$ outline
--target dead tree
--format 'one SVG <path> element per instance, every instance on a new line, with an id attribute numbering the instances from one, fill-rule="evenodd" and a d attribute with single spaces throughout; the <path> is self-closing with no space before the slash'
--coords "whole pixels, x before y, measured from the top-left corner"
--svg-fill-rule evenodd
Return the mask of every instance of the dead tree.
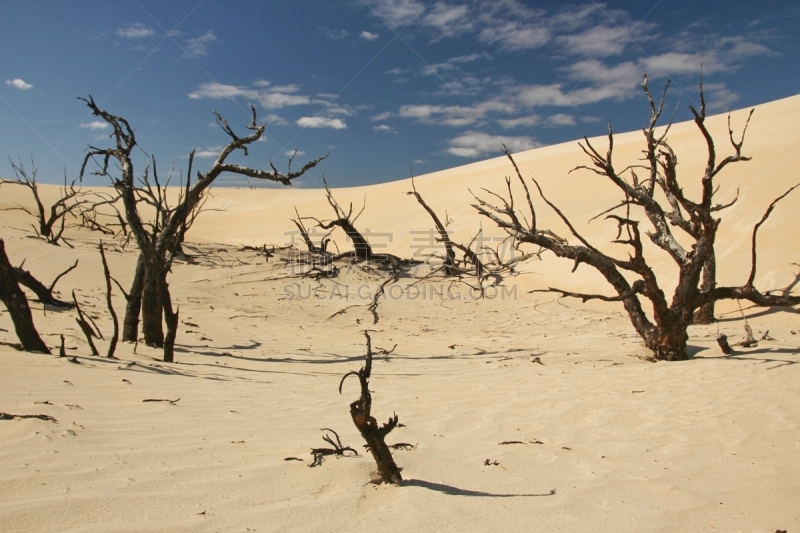
<path id="1" fill-rule="evenodd" d="M 36 219 L 37 223 L 34 227 L 36 234 L 51 244 L 58 245 L 64 232 L 67 215 L 89 202 L 86 198 L 87 193 L 75 189 L 75 180 L 68 185 L 65 173 L 63 186 L 58 200 L 50 206 L 49 210 L 46 209 L 40 197 L 38 186 L 36 179 L 37 170 L 31 157 L 31 171 L 29 172 L 25 169 L 21 159 L 16 163 L 8 158 L 16 177 L 15 180 L 0 178 L 0 185 L 9 184 L 20 185 L 30 189 L 37 207 L 35 211 L 20 205 L 7 209 L 23 211 Z"/>
<path id="2" fill-rule="evenodd" d="M 14 267 L 13 271 L 19 284 L 24 286 L 31 290 L 42 304 L 60 308 L 71 308 L 75 305 L 73 303 L 61 300 L 52 294 L 58 281 L 64 276 L 76 268 L 78 263 L 77 259 L 73 265 L 58 275 L 49 286 L 46 286 L 29 272 L 23 269 L 24 262 L 18 267 Z"/>
<path id="3" fill-rule="evenodd" d="M 405 193 L 414 196 L 420 205 L 424 208 L 431 218 L 439 235 L 437 242 L 441 243 L 445 249 L 445 254 L 443 260 L 442 269 L 446 277 L 452 276 L 456 273 L 455 262 L 455 256 L 454 245 L 451 240 L 449 233 L 446 228 L 433 209 L 429 207 L 422 197 L 417 191 L 415 186 L 413 174 L 411 179 L 412 191 Z"/>
<path id="4" fill-rule="evenodd" d="M 372 397 L 368 387 L 372 366 L 372 356 L 371 339 L 368 332 L 364 331 L 367 344 L 366 364 L 358 371 L 351 371 L 344 375 L 339 386 L 340 395 L 345 379 L 351 375 L 358 376 L 361 390 L 360 398 L 350 404 L 350 414 L 355 425 L 364 439 L 377 465 L 379 474 L 384 482 L 398 485 L 402 483 L 402 478 L 400 470 L 395 463 L 388 447 L 385 442 L 385 437 L 398 425 L 398 418 L 396 414 L 386 423 L 379 427 L 377 421 L 371 414 Z"/>
<path id="5" fill-rule="evenodd" d="M 25 295 L 18 285 L 16 276 L 6 254 L 4 241 L 0 238 L 0 298 L 8 310 L 15 328 L 16 333 L 24 350 L 34 352 L 50 353 L 49 349 L 42 340 L 37 331 L 33 322 L 32 315 Z"/>
<path id="6" fill-rule="evenodd" d="M 351 202 L 347 212 L 337 203 L 323 176 L 323 181 L 326 193 L 326 197 L 329 204 L 333 208 L 336 218 L 326 221 L 321 221 L 313 217 L 302 217 L 307 219 L 314 220 L 319 228 L 327 230 L 337 227 L 341 228 L 353 243 L 354 247 L 353 257 L 358 261 L 367 261 L 373 259 L 374 255 L 370 244 L 366 237 L 355 227 L 355 223 L 363 212 L 365 207 L 365 201 L 359 214 L 353 215 L 353 205 Z"/>
<path id="7" fill-rule="evenodd" d="M 182 240 L 192 213 L 202 201 L 208 189 L 217 177 L 226 172 L 278 182 L 287 185 L 314 167 L 327 156 L 323 156 L 309 162 L 296 172 L 291 170 L 291 161 L 286 174 L 280 173 L 270 161 L 271 170 L 259 170 L 227 162 L 227 158 L 238 149 L 248 156 L 248 146 L 258 140 L 264 132 L 265 124 L 258 125 L 255 107 L 251 106 L 251 122 L 247 127 L 252 133 L 244 137 L 237 136 L 223 117 L 214 111 L 216 121 L 231 139 L 222 149 L 209 170 L 204 173 L 198 172 L 194 184 L 190 184 L 193 153 L 189 157 L 189 169 L 183 194 L 179 202 L 169 213 L 165 220 L 160 220 L 160 231 L 154 241 L 139 211 L 131 152 L 137 144 L 134 131 L 124 118 L 113 115 L 98 107 L 91 96 L 83 100 L 94 114 L 113 127 L 111 135 L 116 145 L 111 148 L 99 148 L 90 146 L 82 165 L 80 173 L 82 177 L 90 160 L 100 159 L 99 169 L 94 174 L 109 177 L 109 164 L 112 158 L 119 164 L 121 172 L 120 178 L 112 178 L 114 186 L 122 198 L 127 224 L 134 236 L 140 251 L 141 275 L 141 290 L 135 291 L 133 287 L 129 294 L 131 299 L 141 296 L 142 328 L 146 344 L 157 347 L 164 347 L 165 341 L 161 320 L 166 312 L 169 322 L 177 325 L 176 313 L 172 312 L 169 290 L 166 280 L 173 258 Z M 130 300 L 126 310 L 124 338 L 129 339 L 130 327 L 135 320 L 126 313 L 136 311 Z"/>
<path id="8" fill-rule="evenodd" d="M 617 295 L 577 293 L 551 287 L 545 291 L 586 300 L 596 299 L 612 302 L 622 302 L 634 328 L 654 354 L 656 360 L 685 360 L 689 326 L 697 309 L 723 299 L 744 299 L 761 306 L 792 306 L 800 304 L 800 296 L 776 295 L 759 291 L 754 285 L 757 265 L 757 233 L 777 204 L 799 185 L 792 187 L 773 201 L 751 232 L 751 272 L 743 286 L 710 287 L 700 279 L 712 256 L 720 220 L 715 214 L 733 203 L 717 204 L 713 200 L 716 192 L 715 178 L 727 165 L 751 159 L 741 154 L 747 123 L 738 142 L 734 138 L 728 117 L 729 138 L 734 152 L 718 162 L 715 144 L 705 124 L 706 110 L 701 81 L 700 88 L 700 109 L 690 108 L 707 149 L 707 163 L 701 180 L 702 192 L 698 202 L 685 196 L 677 177 L 677 156 L 666 140 L 669 124 L 660 135 L 656 135 L 656 126 L 662 112 L 666 88 L 658 105 L 649 93 L 646 75 L 642 86 L 650 107 L 649 125 L 643 129 L 646 143 L 643 164 L 617 170 L 612 161 L 614 136 L 609 123 L 608 150 L 602 155 L 586 138 L 580 145 L 594 167 L 581 166 L 608 180 L 622 192 L 623 200 L 604 213 L 618 225 L 618 236 L 613 242 L 632 248 L 627 259 L 620 259 L 600 251 L 583 237 L 560 209 L 546 198 L 537 180 L 531 179 L 543 201 L 555 212 L 579 244 L 572 244 L 537 225 L 537 216 L 527 185 L 509 152 L 505 152 L 512 164 L 525 193 L 529 219 L 515 208 L 510 182 L 507 178 L 509 200 L 495 195 L 503 203 L 499 207 L 477 197 L 474 206 L 480 214 L 490 219 L 518 241 L 537 245 L 574 262 L 573 271 L 582 264 L 589 265 L 603 275 Z M 646 232 L 649 239 L 673 260 L 679 270 L 677 286 L 670 302 L 662 289 L 655 273 L 645 258 L 639 220 L 635 220 L 631 208 L 644 213 L 652 228 Z M 671 227 L 680 227 L 694 242 L 690 249 L 684 248 L 673 234 Z M 640 297 L 648 299 L 654 309 L 652 322 L 642 308 Z M 665 206 L 656 194 L 657 188 L 664 192 L 670 205 Z M 613 214 L 616 209 L 626 209 L 622 214 Z M 636 171 L 647 173 L 640 178 Z M 635 279 L 631 282 L 622 272 Z"/>

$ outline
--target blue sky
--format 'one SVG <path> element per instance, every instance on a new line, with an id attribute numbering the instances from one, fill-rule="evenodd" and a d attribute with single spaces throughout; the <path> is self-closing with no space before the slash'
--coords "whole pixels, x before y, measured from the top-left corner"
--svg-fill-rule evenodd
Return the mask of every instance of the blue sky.
<path id="1" fill-rule="evenodd" d="M 249 121 L 246 102 L 251 101 L 268 125 L 265 140 L 240 161 L 261 169 L 271 160 L 284 169 L 289 151 L 299 150 L 299 162 L 327 153 L 331 156 L 298 185 L 316 187 L 322 174 L 335 186 L 352 186 L 406 178 L 412 164 L 417 175 L 499 155 L 501 140 L 514 151 L 602 134 L 609 119 L 617 132 L 641 128 L 648 113 L 638 85 L 646 72 L 656 92 L 672 78 L 670 106 L 678 105 L 677 120 L 689 118 L 688 105 L 696 103 L 701 64 L 711 111 L 741 108 L 796 94 L 800 88 L 800 6 L 795 2 L 690 1 L 680 0 L 563 4 L 513 0 L 439 0 L 219 1 L 215 0 L 13 1 L 0 2 L 0 156 L 35 160 L 42 183 L 76 177 L 86 145 L 106 146 L 108 134 L 77 98 L 91 94 L 102 108 L 128 119 L 136 129 L 139 145 L 165 168 L 172 162 L 183 169 L 188 152 L 196 147 L 201 170 L 228 137 L 213 122 L 212 108 L 220 112 L 239 133 Z M 224 178 L 218 185 L 243 185 L 242 179 Z M 0 161 L 0 175 L 11 175 L 9 163 Z M 105 184 L 107 180 L 91 177 L 88 183 Z"/>

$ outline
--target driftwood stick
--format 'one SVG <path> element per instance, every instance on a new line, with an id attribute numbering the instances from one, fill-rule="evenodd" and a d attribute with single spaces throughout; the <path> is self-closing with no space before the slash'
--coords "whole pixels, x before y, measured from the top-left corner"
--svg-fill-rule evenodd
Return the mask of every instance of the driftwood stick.
<path id="1" fill-rule="evenodd" d="M 74 304 L 79 316 L 76 320 L 85 337 L 93 355 L 97 356 L 99 353 L 91 337 L 98 337 L 98 335 L 89 323 L 85 319 L 76 297 L 75 291 L 73 289 L 72 294 Z"/>
<path id="2" fill-rule="evenodd" d="M 114 358 L 114 354 L 119 336 L 119 323 L 117 315 L 113 307 L 112 298 L 111 275 L 105 255 L 102 240 L 99 245 L 99 249 L 103 265 L 106 284 L 106 299 L 108 309 L 113 321 L 113 332 L 108 350 L 107 357 L 110 358 Z"/>
<path id="3" fill-rule="evenodd" d="M 308 466 L 312 468 L 321 465 L 324 457 L 330 455 L 345 456 L 347 451 L 352 452 L 353 456 L 358 456 L 358 452 L 350 446 L 343 446 L 340 438 L 337 432 L 329 428 L 322 428 L 321 431 L 327 431 L 331 433 L 335 436 L 335 442 L 329 434 L 322 435 L 324 440 L 333 446 L 333 448 L 312 448 L 311 453 L 313 457 L 313 462 Z M 290 460 L 288 458 L 284 460 Z"/>

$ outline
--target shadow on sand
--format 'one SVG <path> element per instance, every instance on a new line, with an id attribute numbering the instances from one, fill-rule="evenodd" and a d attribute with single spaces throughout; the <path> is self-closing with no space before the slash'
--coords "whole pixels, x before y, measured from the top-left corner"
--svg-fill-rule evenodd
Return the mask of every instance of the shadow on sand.
<path id="1" fill-rule="evenodd" d="M 557 494 L 554 488 L 547 493 L 537 494 L 500 494 L 463 489 L 444 484 L 436 483 L 415 479 L 403 480 L 403 486 L 408 487 L 418 487 L 454 496 L 467 496 L 490 497 L 500 498 L 519 497 L 538 497 L 551 496 Z"/>

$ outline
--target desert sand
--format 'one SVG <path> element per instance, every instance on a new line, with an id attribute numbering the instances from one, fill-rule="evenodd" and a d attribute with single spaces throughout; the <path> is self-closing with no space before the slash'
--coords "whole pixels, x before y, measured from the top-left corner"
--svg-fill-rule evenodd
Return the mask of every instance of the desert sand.
<path id="1" fill-rule="evenodd" d="M 434 294 L 438 281 L 414 298 L 405 288 L 416 280 L 402 277 L 380 306 L 377 325 L 363 305 L 331 317 L 347 305 L 364 304 L 357 287 L 376 288 L 386 274 L 346 268 L 336 280 L 299 280 L 274 256 L 269 260 L 242 245 L 285 245 L 292 240 L 294 205 L 305 216 L 330 217 L 330 210 L 320 189 L 241 189 L 218 187 L 187 238 L 194 263 L 176 262 L 169 283 L 181 317 L 174 364 L 161 363 L 159 350 L 121 343 L 115 360 L 92 356 L 70 312 L 31 303 L 37 328 L 56 354 L 61 333 L 76 361 L 0 346 L 0 413 L 52 415 L 56 420 L 0 420 L 0 532 L 269 531 L 380 531 L 749 532 L 800 531 L 800 317 L 797 310 L 762 309 L 743 303 L 744 313 L 759 338 L 768 330 L 770 339 L 725 357 L 714 342 L 719 331 L 735 342 L 743 337 L 743 318 L 735 302 L 718 305 L 719 324 L 690 328 L 690 361 L 652 363 L 619 304 L 590 303 L 527 291 L 550 286 L 611 294 L 604 281 L 584 266 L 571 274 L 572 264 L 547 253 L 527 262 L 490 297 L 475 300 L 461 284 L 449 298 Z M 740 199 L 724 214 L 717 246 L 720 284 L 742 284 L 749 273 L 750 231 L 772 199 L 798 181 L 800 96 L 757 106 L 743 151 L 754 160 L 731 166 L 721 179 L 720 200 Z M 58 283 L 65 299 L 73 289 L 106 336 L 111 330 L 97 245 L 100 234 L 72 227 L 65 232 L 74 248 L 53 246 L 31 237 L 30 218 L 18 211 L 0 211 L 0 225 L 9 257 L 47 283 L 78 258 L 80 266 Z M 568 170 L 587 162 L 576 141 L 515 154 L 524 176 L 536 175 L 549 197 L 602 249 L 624 254 L 624 248 L 610 244 L 616 225 L 589 218 L 619 201 L 616 189 L 592 173 Z M 341 377 L 364 363 L 364 329 L 370 329 L 374 345 L 392 353 L 376 355 L 372 381 L 374 415 L 382 422 L 396 412 L 402 424 L 386 440 L 416 445 L 393 453 L 406 481 L 403 486 L 378 485 L 371 456 L 326 458 L 320 467 L 310 468 L 310 448 L 323 446 L 321 427 L 336 429 L 345 445 L 364 450 L 347 409 L 358 396 L 355 379 L 337 390 Z M 340 204 L 367 204 L 359 224 L 390 252 L 408 258 L 431 223 L 404 181 L 333 191 Z M 434 209 L 453 218 L 454 240 L 468 241 L 482 223 L 488 237 L 501 234 L 472 209 L 470 192 L 484 187 L 500 192 L 513 169 L 503 157 L 415 178 L 416 187 Z M 800 194 L 782 202 L 759 234 L 759 289 L 784 289 L 797 280 L 800 257 Z M 669 132 L 687 194 L 692 194 L 706 161 L 705 147 L 693 123 L 680 123 Z M 111 240 L 108 254 L 112 274 L 126 287 L 132 278 L 137 250 Z M 633 162 L 641 148 L 641 132 L 616 136 L 617 164 Z M 31 204 L 27 191 L 19 187 L 0 187 L 0 208 Z M 729 153 L 725 115 L 708 119 L 721 155 Z M 675 273 L 665 253 L 647 251 L 663 279 Z M 17 342 L 6 309 L 0 313 L 0 341 Z M 541 208 L 540 226 L 566 233 L 549 210 Z M 733 129 L 740 132 L 747 110 L 732 113 Z M 125 298 L 115 289 L 115 305 L 121 315 Z M 56 187 L 41 186 L 47 199 L 57 195 Z M 342 234 L 333 234 L 340 248 L 348 247 Z"/>

